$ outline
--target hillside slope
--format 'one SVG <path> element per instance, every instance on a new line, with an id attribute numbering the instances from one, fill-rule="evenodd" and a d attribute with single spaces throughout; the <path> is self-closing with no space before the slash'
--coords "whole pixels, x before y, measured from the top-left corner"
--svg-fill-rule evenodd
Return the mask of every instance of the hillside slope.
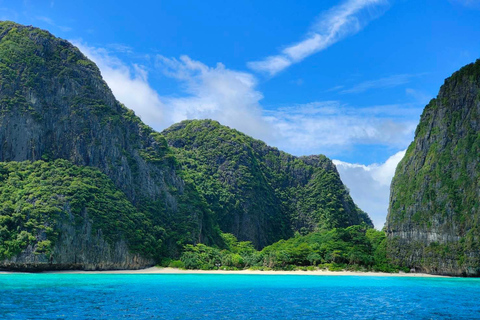
<path id="1" fill-rule="evenodd" d="M 258 249 L 281 239 L 291 237 L 297 230 L 303 234 L 319 229 L 328 229 L 366 223 L 372 227 L 372 223 L 367 215 L 356 206 L 345 188 L 333 163 L 324 156 L 295 157 L 218 123 L 210 120 L 192 120 L 173 125 L 162 133 L 176 153 L 178 160 L 185 169 L 185 178 L 193 183 L 205 198 L 215 213 L 222 231 L 232 233 L 240 240 L 251 240 Z"/>

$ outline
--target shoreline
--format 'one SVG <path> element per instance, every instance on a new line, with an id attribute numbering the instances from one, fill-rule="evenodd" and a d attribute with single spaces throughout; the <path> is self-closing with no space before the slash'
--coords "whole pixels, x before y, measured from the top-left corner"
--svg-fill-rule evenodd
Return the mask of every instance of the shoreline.
<path id="1" fill-rule="evenodd" d="M 373 272 L 341 271 L 315 270 L 316 271 L 271 271 L 249 270 L 251 269 L 233 271 L 227 270 L 186 270 L 174 268 L 151 267 L 149 268 L 134 270 L 108 270 L 96 271 L 74 270 L 67 270 L 49 271 L 37 272 L 40 274 L 141 274 L 145 275 L 152 274 L 210 274 L 233 275 L 290 275 L 313 276 L 365 276 L 388 277 L 423 277 L 452 278 L 449 276 L 435 275 L 423 273 L 395 273 Z M 0 271 L 0 274 L 20 274 L 29 273 L 31 272 Z"/>

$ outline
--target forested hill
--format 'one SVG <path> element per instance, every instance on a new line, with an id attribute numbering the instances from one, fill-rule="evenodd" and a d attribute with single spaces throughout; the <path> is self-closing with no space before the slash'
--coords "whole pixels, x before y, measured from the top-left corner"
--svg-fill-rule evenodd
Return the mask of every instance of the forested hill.
<path id="1" fill-rule="evenodd" d="M 29 270 L 52 269 L 101 269 L 140 268 L 157 263 L 166 257 L 179 257 L 187 244 L 201 243 L 220 248 L 226 247 L 222 232 L 230 232 L 260 248 L 291 236 L 297 231 L 302 233 L 371 222 L 367 215 L 356 207 L 342 183 L 331 161 L 323 156 L 296 158 L 212 121 L 191 121 L 175 125 L 161 134 L 147 126 L 130 110 L 117 101 L 103 79 L 97 66 L 71 44 L 43 30 L 10 22 L 0 22 L 0 268 Z"/>
<path id="2" fill-rule="evenodd" d="M 169 144 L 174 150 L 178 160 L 184 170 L 183 178 L 195 185 L 199 193 L 203 195 L 215 213 L 222 231 L 234 234 L 241 240 L 251 240 L 258 249 L 284 238 L 290 237 L 297 231 L 303 234 L 320 229 L 331 229 L 337 227 L 346 227 L 364 222 L 372 227 L 372 223 L 367 214 L 356 206 L 342 182 L 336 169 L 331 160 L 324 156 L 295 157 L 268 146 L 263 142 L 252 138 L 212 120 L 191 120 L 176 124 L 163 132 Z"/>

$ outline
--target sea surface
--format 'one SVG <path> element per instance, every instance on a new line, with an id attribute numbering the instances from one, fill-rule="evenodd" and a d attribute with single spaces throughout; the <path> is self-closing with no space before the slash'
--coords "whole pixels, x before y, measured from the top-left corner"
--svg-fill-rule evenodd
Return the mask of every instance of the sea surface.
<path id="1" fill-rule="evenodd" d="M 161 274 L 147 275 L 89 274 L 0 274 L 0 319 L 480 319 L 480 279 L 344 276 L 249 275 Z"/>

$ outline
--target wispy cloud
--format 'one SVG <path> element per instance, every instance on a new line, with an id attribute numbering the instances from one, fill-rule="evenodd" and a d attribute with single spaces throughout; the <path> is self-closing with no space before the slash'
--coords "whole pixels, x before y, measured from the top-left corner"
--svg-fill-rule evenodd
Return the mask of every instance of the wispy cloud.
<path id="1" fill-rule="evenodd" d="M 319 16 L 318 22 L 314 24 L 304 40 L 283 49 L 281 54 L 268 57 L 262 60 L 250 62 L 247 64 L 250 69 L 260 72 L 264 72 L 270 75 L 274 75 L 293 64 L 301 61 L 307 57 L 315 53 L 323 50 L 346 37 L 354 34 L 358 32 L 371 20 L 379 16 L 388 4 L 388 0 L 348 0 L 342 4 L 334 7 Z"/>
<path id="2" fill-rule="evenodd" d="M 272 134 L 269 123 L 262 118 L 262 109 L 259 103 L 263 96 L 260 92 L 256 90 L 257 80 L 252 74 L 230 70 L 220 63 L 213 67 L 208 66 L 187 56 L 183 56 L 178 59 L 161 56 L 156 56 L 156 68 L 165 75 L 175 79 L 181 83 L 184 90 L 183 94 L 179 96 L 160 96 L 150 85 L 146 68 L 140 65 L 129 65 L 118 58 L 108 49 L 91 47 L 80 41 L 72 41 L 78 48 L 98 65 L 105 80 L 112 90 L 117 99 L 136 112 L 142 120 L 154 128 L 160 131 L 177 122 L 187 119 L 213 119 L 244 132 L 257 138 L 268 138 Z"/>
<path id="3" fill-rule="evenodd" d="M 128 54 L 133 53 L 133 48 L 124 44 L 118 43 L 109 43 L 111 44 L 107 44 L 107 48 L 115 52 L 123 53 L 127 53 Z"/>
<path id="4" fill-rule="evenodd" d="M 409 105 L 385 105 L 359 108 L 336 101 L 324 101 L 267 110 L 261 105 L 262 93 L 258 91 L 256 78 L 251 74 L 227 69 L 221 62 L 212 68 L 187 56 L 183 56 L 178 59 L 157 56 L 157 65 L 165 75 L 177 79 L 184 85 L 185 95 L 181 97 L 162 97 L 162 101 L 169 110 L 172 123 L 187 119 L 211 118 L 219 121 L 223 124 L 233 127 L 288 152 L 299 155 L 311 153 L 320 153 L 339 154 L 357 144 L 374 144 L 397 148 L 406 146 L 411 141 L 422 108 Z"/>
<path id="5" fill-rule="evenodd" d="M 72 30 L 72 28 L 71 27 L 63 26 L 56 24 L 51 18 L 43 16 L 37 16 L 36 19 L 43 22 L 48 24 L 59 29 L 64 32 L 67 32 Z"/>
<path id="6" fill-rule="evenodd" d="M 406 88 L 405 91 L 406 95 L 412 97 L 415 102 L 416 103 L 420 105 L 426 105 L 433 97 L 433 96 L 422 91 L 410 88 Z"/>
<path id="7" fill-rule="evenodd" d="M 271 143 L 286 151 L 296 154 L 317 153 L 326 153 L 330 155 L 340 155 L 356 144 L 371 145 L 380 145 L 392 148 L 403 148 L 411 141 L 422 109 L 411 105 L 393 105 L 375 106 L 367 108 L 358 108 L 335 101 L 327 101 L 300 105 L 268 111 L 265 115 L 265 119 L 269 121 L 274 129 L 276 139 Z"/>
<path id="8" fill-rule="evenodd" d="M 327 92 L 331 92 L 338 91 L 344 88 L 346 86 L 342 85 L 337 85 L 339 86 L 335 86 L 324 91 Z"/>
<path id="9" fill-rule="evenodd" d="M 376 228 L 381 229 L 384 225 L 388 211 L 390 188 L 390 184 L 398 164 L 405 154 L 405 150 L 397 153 L 390 157 L 384 163 L 378 164 L 365 165 L 348 163 L 337 160 L 333 160 L 345 185 L 350 189 L 350 194 L 357 205 L 363 210 L 367 212 L 373 221 Z"/>
<path id="10" fill-rule="evenodd" d="M 463 5 L 463 6 L 474 9 L 480 9 L 480 0 L 449 0 L 451 3 Z"/>
<path id="11" fill-rule="evenodd" d="M 375 80 L 371 80 L 362 82 L 355 85 L 347 89 L 344 89 L 338 92 L 342 93 L 361 93 L 373 89 L 391 88 L 400 86 L 409 83 L 413 78 L 419 76 L 416 74 L 402 74 L 398 75 L 394 75 L 387 77 Z"/>

